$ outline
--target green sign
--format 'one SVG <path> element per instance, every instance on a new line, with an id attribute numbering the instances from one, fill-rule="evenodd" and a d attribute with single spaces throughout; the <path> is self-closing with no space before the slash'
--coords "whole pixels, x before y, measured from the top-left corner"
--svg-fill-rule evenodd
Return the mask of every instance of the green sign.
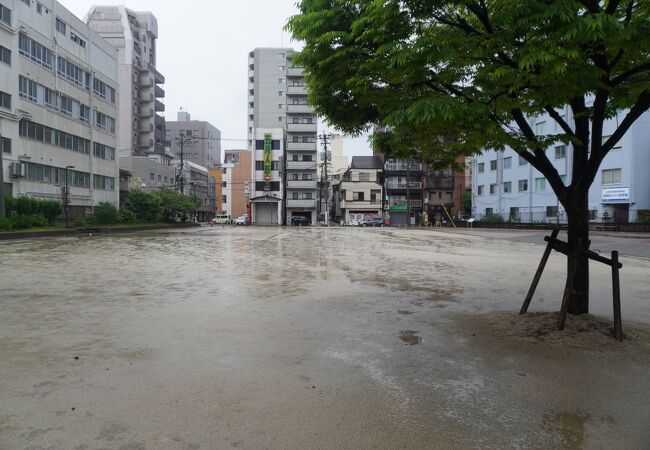
<path id="1" fill-rule="evenodd" d="M 396 205 L 390 205 L 389 207 L 389 211 L 407 211 L 408 209 L 408 205 L 406 204 L 400 204 Z"/>
<path id="2" fill-rule="evenodd" d="M 265 190 L 270 190 L 271 175 L 272 169 L 272 134 L 268 133 L 264 135 L 264 160 L 263 170 L 264 176 Z"/>

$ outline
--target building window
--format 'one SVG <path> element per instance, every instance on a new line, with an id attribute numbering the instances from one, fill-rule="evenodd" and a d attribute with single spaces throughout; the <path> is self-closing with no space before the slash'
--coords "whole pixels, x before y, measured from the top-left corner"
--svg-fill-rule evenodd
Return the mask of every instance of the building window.
<path id="1" fill-rule="evenodd" d="M 19 54 L 20 54 L 30 59 L 34 62 L 46 68 L 51 70 L 54 59 L 54 53 L 39 43 L 33 40 L 21 32 L 19 35 Z"/>
<path id="2" fill-rule="evenodd" d="M 2 150 L 2 152 L 7 154 L 11 154 L 11 139 L 3 137 L 0 137 L 0 146 Z"/>
<path id="3" fill-rule="evenodd" d="M 486 208 L 485 213 L 486 215 L 490 215 L 493 214 L 493 208 Z"/>
<path id="4" fill-rule="evenodd" d="M 62 57 L 58 55 L 57 60 L 57 73 L 64 78 L 74 84 L 84 89 L 89 90 L 90 86 L 90 74 L 86 71 Z"/>
<path id="5" fill-rule="evenodd" d="M 116 90 L 102 81 L 94 77 L 93 84 L 93 90 L 96 95 L 103 99 L 108 101 L 113 104 L 115 104 L 116 98 Z"/>
<path id="6" fill-rule="evenodd" d="M 223 195 L 222 198 L 222 203 L 227 203 L 227 195 Z"/>
<path id="7" fill-rule="evenodd" d="M 20 136 L 50 145 L 56 146 L 81 153 L 90 154 L 90 141 L 86 139 L 23 119 L 19 124 L 19 132 Z"/>
<path id="8" fill-rule="evenodd" d="M 494 184 L 490 184 L 490 194 L 493 195 L 497 193 L 497 185 L 495 182 Z"/>
<path id="9" fill-rule="evenodd" d="M 359 173 L 359 181 L 366 182 L 370 181 L 370 178 L 369 173 L 365 173 L 361 172 L 363 173 Z"/>
<path id="10" fill-rule="evenodd" d="M 525 180 L 519 180 L 518 183 L 518 191 L 520 192 L 524 192 L 528 191 L 528 180 L 524 179 Z"/>
<path id="11" fill-rule="evenodd" d="M 1 3 L 0 5 L 0 20 L 4 22 L 8 25 L 11 26 L 11 10 L 3 5 Z"/>
<path id="12" fill-rule="evenodd" d="M 519 159 L 519 166 L 527 165 L 528 164 L 528 160 L 527 162 L 520 154 Z"/>
<path id="13" fill-rule="evenodd" d="M 115 160 L 115 149 L 106 145 L 95 142 L 93 152 L 94 156 L 102 159 L 109 160 Z"/>
<path id="14" fill-rule="evenodd" d="M 311 200 L 312 198 L 312 194 L 311 192 L 307 192 L 302 194 L 302 198 L 305 200 Z M 363 200 L 363 192 L 362 194 L 361 192 L 362 196 L 361 200 Z"/>
<path id="15" fill-rule="evenodd" d="M 154 173 L 150 173 L 150 180 L 153 181 L 155 180 L 155 175 Z"/>
<path id="16" fill-rule="evenodd" d="M 20 75 L 19 78 L 19 96 L 35 103 L 39 102 L 38 101 L 38 84 L 35 82 Z"/>
<path id="17" fill-rule="evenodd" d="M 371 204 L 372 203 L 378 203 L 381 199 L 381 190 L 371 190 L 370 197 Z"/>
<path id="18" fill-rule="evenodd" d="M 565 145 L 555 146 L 555 159 L 565 159 L 566 157 L 566 147 Z"/>
<path id="19" fill-rule="evenodd" d="M 484 185 L 479 185 L 477 188 L 477 195 L 481 196 L 482 194 L 483 196 L 484 190 Z"/>
<path id="20" fill-rule="evenodd" d="M 602 170 L 602 185 L 617 184 L 621 184 L 621 168 L 616 169 L 608 169 Z"/>
<path id="21" fill-rule="evenodd" d="M 278 78 L 278 82 L 279 84 L 283 84 L 284 82 L 284 78 Z"/>
<path id="22" fill-rule="evenodd" d="M 512 183 L 509 181 L 503 183 L 503 192 L 506 193 L 511 193 L 512 191 Z"/>
<path id="23" fill-rule="evenodd" d="M 55 27 L 58 32 L 64 35 L 66 35 L 66 24 L 62 20 L 57 17 Z"/>
<path id="24" fill-rule="evenodd" d="M 278 116 L 278 122 L 283 122 L 283 118 L 284 119 L 282 116 Z"/>
<path id="25" fill-rule="evenodd" d="M 8 49 L 2 46 L 0 46 L 0 61 L 6 64 L 11 65 L 11 50 Z"/>
<path id="26" fill-rule="evenodd" d="M 558 215 L 558 207 L 556 206 L 546 206 L 546 217 L 557 217 Z"/>
<path id="27" fill-rule="evenodd" d="M 225 188 L 227 188 L 227 182 L 225 181 L 222 182 L 222 187 Z"/>
<path id="28" fill-rule="evenodd" d="M 72 32 L 70 34 L 70 38 L 71 40 L 79 45 L 83 48 L 85 48 L 86 44 L 84 40 L 79 37 L 76 33 Z"/>
<path id="29" fill-rule="evenodd" d="M 535 178 L 535 191 L 538 192 L 545 191 L 546 187 L 546 179 L 544 178 Z"/>
<path id="30" fill-rule="evenodd" d="M 7 93 L 0 91 L 0 107 L 8 109 L 11 109 L 11 95 Z"/>
<path id="31" fill-rule="evenodd" d="M 490 163 L 490 170 L 493 171 L 497 170 L 497 160 L 491 160 Z"/>
<path id="32" fill-rule="evenodd" d="M 510 207 L 510 213 L 509 211 L 510 220 L 513 221 L 519 221 L 519 207 Z"/>
<path id="33" fill-rule="evenodd" d="M 278 104 L 278 109 L 282 110 L 284 106 L 283 104 Z"/>
<path id="34" fill-rule="evenodd" d="M 278 91 L 278 96 L 284 96 L 284 91 Z"/>
<path id="35" fill-rule="evenodd" d="M 93 184 L 95 189 L 104 190 L 115 191 L 115 178 L 99 175 L 93 175 Z"/>
<path id="36" fill-rule="evenodd" d="M 505 157 L 503 160 L 503 165 L 504 169 L 507 169 L 512 167 L 512 157 Z"/>
<path id="37" fill-rule="evenodd" d="M 364 201 L 364 192 L 353 192 L 353 200 L 356 201 Z"/>
<path id="38" fill-rule="evenodd" d="M 620 143 L 616 143 L 612 148 L 612 150 L 617 150 L 622 148 L 622 144 L 621 146 Z M 603 144 L 612 136 L 610 135 L 605 135 L 607 136 L 603 136 L 602 140 Z"/>
<path id="39" fill-rule="evenodd" d="M 278 67 L 278 71 L 280 72 L 284 72 L 285 70 L 285 66 L 281 65 L 279 66 Z"/>
<path id="40" fill-rule="evenodd" d="M 42 12 L 43 8 L 42 4 L 37 2 L 37 6 L 36 7 L 37 13 L 41 14 L 42 16 Z"/>
<path id="41" fill-rule="evenodd" d="M 100 129 L 105 130 L 111 133 L 115 133 L 115 119 L 105 114 L 95 110 L 95 126 Z"/>
<path id="42" fill-rule="evenodd" d="M 485 167 L 485 163 L 481 162 L 482 163 L 478 163 L 478 173 L 484 173 Z"/>
<path id="43" fill-rule="evenodd" d="M 82 104 L 81 106 L 80 104 L 80 111 L 79 118 L 80 120 L 85 122 L 89 122 L 90 118 L 90 108 L 87 106 Z"/>
<path id="44" fill-rule="evenodd" d="M 537 136 L 544 135 L 545 133 L 545 127 L 546 123 L 547 122 L 543 121 L 535 124 L 535 133 Z"/>

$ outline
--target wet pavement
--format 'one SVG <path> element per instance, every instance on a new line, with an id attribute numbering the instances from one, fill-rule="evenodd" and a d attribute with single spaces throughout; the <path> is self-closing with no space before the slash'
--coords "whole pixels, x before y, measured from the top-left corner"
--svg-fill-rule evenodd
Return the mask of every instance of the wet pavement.
<path id="1" fill-rule="evenodd" d="M 0 243 L 0 449 L 38 449 L 401 448 L 650 448 L 650 284 L 650 259 L 626 254 L 621 275 L 624 327 L 629 339 L 620 343 L 607 336 L 607 323 L 611 323 L 611 280 L 606 268 L 592 265 L 592 312 L 604 319 L 572 323 L 563 336 L 537 325 L 552 316 L 532 313 L 523 318 L 516 315 L 541 256 L 542 243 L 462 233 L 388 229 L 205 228 L 178 232 L 153 232 L 129 236 L 41 239 Z M 530 309 L 533 313 L 558 310 L 563 286 L 564 260 L 553 254 Z"/>

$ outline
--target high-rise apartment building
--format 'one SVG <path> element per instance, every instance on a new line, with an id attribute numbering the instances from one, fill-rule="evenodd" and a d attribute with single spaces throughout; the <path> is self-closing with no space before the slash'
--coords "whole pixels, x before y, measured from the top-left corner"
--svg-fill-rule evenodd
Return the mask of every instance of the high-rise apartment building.
<path id="1" fill-rule="evenodd" d="M 257 48 L 249 53 L 248 66 L 248 144 L 250 150 L 263 150 L 264 140 L 259 137 L 258 129 L 275 129 L 279 128 L 283 130 L 284 151 L 281 170 L 283 177 L 283 222 L 288 224 L 294 216 L 307 217 L 311 223 L 316 223 L 317 171 L 317 120 L 313 108 L 309 105 L 302 68 L 295 67 L 292 60 L 295 52 L 292 48 Z"/>
<path id="2" fill-rule="evenodd" d="M 67 183 L 70 216 L 83 216 L 101 201 L 119 205 L 119 172 L 116 151 L 119 126 L 118 95 L 118 55 L 115 49 L 59 3 L 53 0 L 2 0 L 0 7 L 0 126 L 4 194 L 62 201 Z"/>
<path id="3" fill-rule="evenodd" d="M 193 120 L 188 112 L 184 111 L 178 112 L 176 121 L 166 121 L 166 147 L 170 148 L 172 153 L 176 159 L 180 159 L 180 136 L 184 136 L 183 145 L 183 159 L 187 160 L 207 168 L 213 168 L 221 163 L 221 131 L 207 121 Z"/>
<path id="4" fill-rule="evenodd" d="M 166 79 L 156 68 L 158 25 L 155 16 L 149 12 L 136 12 L 121 6 L 93 6 L 86 17 L 88 26 L 117 49 L 119 65 L 119 106 L 120 114 L 118 147 L 121 160 L 120 165 L 130 171 L 148 187 L 157 188 L 164 186 L 162 182 L 157 182 L 158 178 L 173 176 L 173 171 L 170 167 L 173 156 L 165 150 L 165 119 L 160 113 L 166 110 L 161 100 L 165 95 L 162 85 Z M 153 172 L 155 181 L 151 183 L 150 176 Z"/>

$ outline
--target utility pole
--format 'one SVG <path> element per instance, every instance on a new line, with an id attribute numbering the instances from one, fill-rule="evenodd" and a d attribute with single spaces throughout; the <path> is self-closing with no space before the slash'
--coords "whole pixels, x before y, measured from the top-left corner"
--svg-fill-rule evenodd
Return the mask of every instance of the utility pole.
<path id="1" fill-rule="evenodd" d="M 326 191 L 325 196 L 326 207 L 325 208 L 325 221 L 329 227 L 329 195 L 328 172 L 328 145 L 332 136 L 331 134 L 327 134 L 323 133 L 319 137 L 323 144 L 324 154 L 323 169 L 321 173 L 321 189 L 319 189 L 319 196 L 321 197 L 319 203 L 319 209 L 322 202 L 323 189 L 324 187 Z"/>
<path id="2" fill-rule="evenodd" d="M 69 190 L 69 169 L 74 169 L 75 166 L 70 165 L 65 167 L 65 179 L 64 196 L 65 218 L 65 228 L 67 229 L 69 225 L 69 197 L 70 199 Z"/>

